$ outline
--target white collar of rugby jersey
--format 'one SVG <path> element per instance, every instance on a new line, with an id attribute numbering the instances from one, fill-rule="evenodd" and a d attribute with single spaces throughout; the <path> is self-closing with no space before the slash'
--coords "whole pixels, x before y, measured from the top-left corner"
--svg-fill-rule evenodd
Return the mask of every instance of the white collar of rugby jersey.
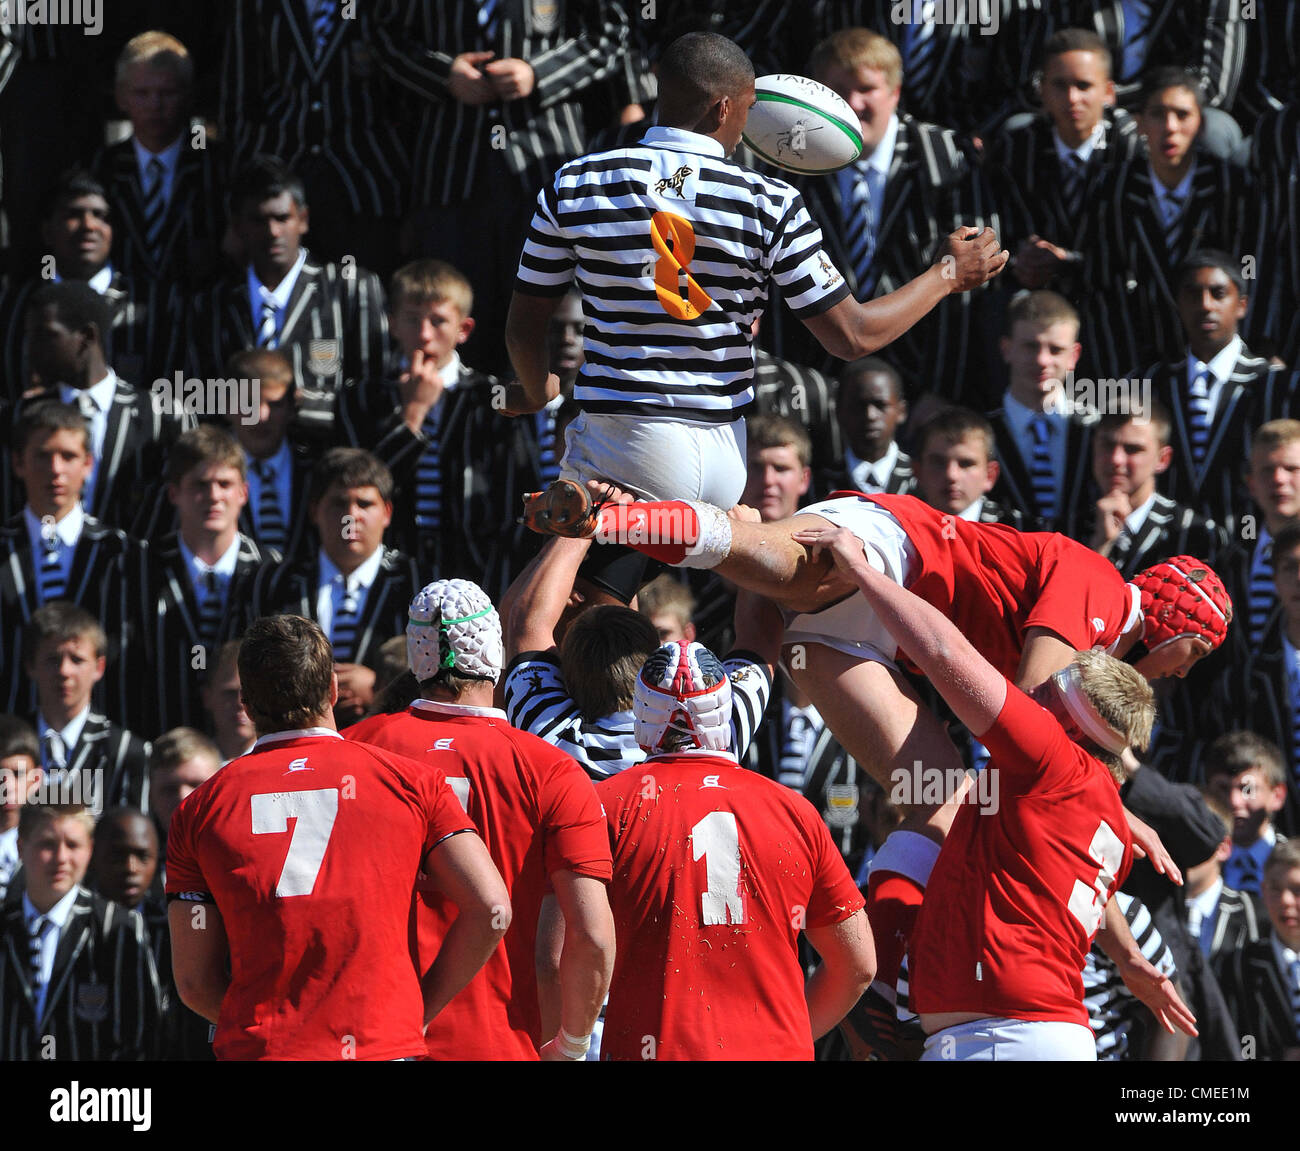
<path id="1" fill-rule="evenodd" d="M 720 142 L 710 137 L 684 129 L 657 126 L 647 129 L 640 141 L 641 146 L 658 147 L 668 150 L 711 156 L 721 160 L 726 158 L 725 148 Z"/>
<path id="2" fill-rule="evenodd" d="M 297 729 L 271 733 L 259 737 L 250 750 L 254 751 L 261 750 L 274 743 L 307 738 L 329 738 L 340 739 L 344 738 L 334 729 L 314 727 L 306 729 Z"/>
<path id="3" fill-rule="evenodd" d="M 485 707 L 441 701 L 436 701 L 420 698 L 411 703 L 412 711 L 428 714 L 432 716 L 474 717 L 491 718 L 509 722 L 505 711 L 492 707 Z"/>

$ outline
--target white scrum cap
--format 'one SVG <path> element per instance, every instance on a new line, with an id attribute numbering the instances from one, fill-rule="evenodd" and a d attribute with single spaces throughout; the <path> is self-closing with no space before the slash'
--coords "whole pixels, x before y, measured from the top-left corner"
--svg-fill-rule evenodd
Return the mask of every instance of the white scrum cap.
<path id="1" fill-rule="evenodd" d="M 503 657 L 502 627 L 498 612 L 485 592 L 473 582 L 460 579 L 444 579 L 427 585 L 411 601 L 406 632 L 409 665 L 417 680 L 422 682 L 436 678 L 441 671 L 448 670 L 463 676 L 497 682 L 501 673 Z"/>

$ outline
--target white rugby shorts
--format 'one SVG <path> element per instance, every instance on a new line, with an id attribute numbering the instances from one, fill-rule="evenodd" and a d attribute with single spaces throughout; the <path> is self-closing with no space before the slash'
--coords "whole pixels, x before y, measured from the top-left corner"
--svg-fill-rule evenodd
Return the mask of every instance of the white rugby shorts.
<path id="1" fill-rule="evenodd" d="M 897 645 L 860 594 L 853 594 L 840 602 L 815 612 L 787 615 L 784 643 L 818 643 L 856 657 L 895 666 L 894 657 Z M 853 497 L 839 497 L 798 509 L 798 515 L 817 515 L 837 527 L 846 528 L 861 540 L 869 563 L 901 586 L 905 586 L 918 561 L 916 550 L 899 521 L 888 511 L 873 502 Z"/>
<path id="2" fill-rule="evenodd" d="M 729 424 L 700 423 L 652 416 L 643 419 L 626 415 L 582 412 L 569 424 L 559 476 L 585 484 L 589 480 L 610 480 L 645 500 L 699 500 L 727 510 L 740 501 L 747 479 L 745 420 L 741 419 Z"/>
<path id="3" fill-rule="evenodd" d="M 926 1041 L 921 1061 L 1096 1061 L 1096 1045 L 1091 1028 L 1081 1024 L 1058 1021 L 1027 1021 L 1005 1018 L 991 1017 L 949 1027 L 930 1035 Z"/>

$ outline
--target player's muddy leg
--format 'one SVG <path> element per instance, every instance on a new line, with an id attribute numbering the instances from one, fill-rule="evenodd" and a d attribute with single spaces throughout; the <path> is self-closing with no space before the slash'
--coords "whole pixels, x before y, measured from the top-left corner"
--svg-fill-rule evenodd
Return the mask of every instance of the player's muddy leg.
<path id="1" fill-rule="evenodd" d="M 897 671 L 884 665 L 813 643 L 787 645 L 783 660 L 841 744 L 869 772 L 904 815 L 904 823 L 890 835 L 873 862 L 867 908 L 877 946 L 877 980 L 892 1003 L 898 973 L 931 870 L 967 785 L 962 762 L 944 727 Z"/>

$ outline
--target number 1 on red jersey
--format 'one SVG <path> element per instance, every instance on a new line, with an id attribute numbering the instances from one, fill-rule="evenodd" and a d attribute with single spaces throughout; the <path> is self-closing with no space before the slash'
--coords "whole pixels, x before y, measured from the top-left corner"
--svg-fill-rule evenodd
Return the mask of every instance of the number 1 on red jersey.
<path id="1" fill-rule="evenodd" d="M 742 924 L 748 921 L 744 897 L 740 884 L 741 864 L 737 824 L 734 812 L 716 811 L 704 817 L 692 828 L 693 860 L 705 859 L 706 890 L 701 897 L 702 909 L 701 926 Z"/>

